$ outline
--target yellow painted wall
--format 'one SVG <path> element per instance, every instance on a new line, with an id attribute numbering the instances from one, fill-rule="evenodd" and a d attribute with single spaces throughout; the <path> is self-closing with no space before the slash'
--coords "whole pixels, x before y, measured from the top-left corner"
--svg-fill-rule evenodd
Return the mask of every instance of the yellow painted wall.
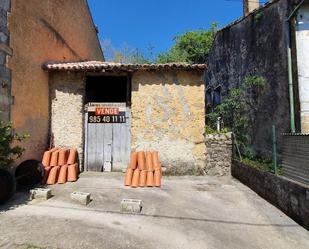
<path id="1" fill-rule="evenodd" d="M 29 133 L 31 137 L 25 145 L 26 151 L 21 160 L 32 159 L 36 159 L 40 160 L 43 152 L 48 147 L 49 121 L 49 103 L 48 80 L 48 73 L 44 72 L 41 67 L 44 62 L 49 61 L 95 60 L 104 60 L 100 47 L 95 28 L 90 15 L 86 0 L 12 0 L 12 4 L 11 13 L 9 17 L 9 28 L 11 37 L 10 46 L 13 50 L 13 55 L 9 60 L 9 67 L 12 71 L 12 96 L 14 96 L 14 103 L 11 108 L 11 118 L 17 131 Z"/>
<path id="2" fill-rule="evenodd" d="M 178 72 L 168 72 L 138 72 L 133 75 L 132 82 L 132 149 L 141 150 L 158 150 L 163 164 L 167 169 L 168 173 L 175 174 L 201 173 L 205 165 L 205 157 L 206 149 L 204 141 L 205 121 L 204 106 L 205 108 L 204 95 L 203 72 L 190 72 L 186 71 Z"/>

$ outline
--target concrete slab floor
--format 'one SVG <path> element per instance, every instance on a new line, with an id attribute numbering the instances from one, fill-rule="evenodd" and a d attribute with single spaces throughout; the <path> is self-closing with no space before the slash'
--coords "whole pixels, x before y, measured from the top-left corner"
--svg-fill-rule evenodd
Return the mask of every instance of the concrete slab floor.
<path id="1" fill-rule="evenodd" d="M 158 248 L 162 249 L 183 248 L 196 249 L 218 248 L 247 249 L 289 248 L 296 249 L 309 248 L 309 232 L 297 224 L 279 210 L 265 201 L 248 188 L 232 178 L 202 177 L 164 177 L 162 188 L 131 189 L 123 186 L 123 175 L 116 173 L 83 173 L 77 182 L 51 186 L 54 197 L 46 201 L 35 200 L 28 202 L 24 194 L 19 193 L 6 205 L 0 208 L 0 248 L 88 248 L 112 249 L 117 248 Z M 143 209 L 141 214 L 120 214 L 120 203 L 123 198 L 141 199 L 143 203 Z M 94 200 L 87 206 L 72 202 L 69 194 L 74 191 L 90 192 Z"/>

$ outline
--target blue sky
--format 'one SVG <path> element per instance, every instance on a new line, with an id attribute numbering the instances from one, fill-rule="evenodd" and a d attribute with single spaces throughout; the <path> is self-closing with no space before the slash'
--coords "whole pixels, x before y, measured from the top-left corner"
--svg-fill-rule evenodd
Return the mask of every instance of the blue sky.
<path id="1" fill-rule="evenodd" d="M 112 44 L 115 48 L 121 48 L 126 44 L 130 47 L 139 49 L 149 57 L 149 46 L 153 47 L 154 54 L 165 51 L 173 44 L 173 37 L 184 32 L 192 30 L 209 28 L 212 22 L 218 22 L 219 28 L 242 16 L 242 0 L 88 0 L 95 23 L 99 28 L 99 36 L 101 41 L 110 40 Z"/>

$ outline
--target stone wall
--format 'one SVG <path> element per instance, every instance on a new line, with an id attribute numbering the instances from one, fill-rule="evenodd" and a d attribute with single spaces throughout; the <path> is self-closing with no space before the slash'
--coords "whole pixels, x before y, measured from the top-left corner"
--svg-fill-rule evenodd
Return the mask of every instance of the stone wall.
<path id="1" fill-rule="evenodd" d="M 50 97 L 51 127 L 51 136 L 55 147 L 62 147 L 77 148 L 79 155 L 79 164 L 82 170 L 83 163 L 84 151 L 84 107 L 85 85 L 85 81 L 83 75 L 78 74 L 56 73 L 51 73 L 50 78 Z"/>
<path id="2" fill-rule="evenodd" d="M 164 71 L 160 72 L 138 72 L 133 75 L 132 84 L 132 150 L 159 150 L 162 163 L 167 169 L 167 174 L 202 174 L 205 166 L 205 152 L 206 150 L 204 141 L 205 119 L 204 108 L 205 104 L 204 99 L 204 84 L 202 72 L 179 72 Z"/>
<path id="3" fill-rule="evenodd" d="M 251 167 L 245 165 L 237 161 L 233 161 L 232 166 L 232 175 L 250 188 L 273 205 L 280 209 L 283 212 L 301 225 L 308 229 L 309 229 L 309 189 L 308 185 L 304 185 L 294 182 L 282 177 L 277 176 L 268 172 L 263 172 Z"/>
<path id="4" fill-rule="evenodd" d="M 222 176 L 231 174 L 232 152 L 232 133 L 227 133 L 225 134 L 208 134 L 205 136 L 206 152 L 206 165 L 204 169 L 204 173 L 208 175 L 217 175 Z"/>
<path id="5" fill-rule="evenodd" d="M 12 50 L 9 46 L 9 42 L 10 38 L 8 27 L 8 14 L 10 11 L 10 0 L 1 0 L 0 3 L 0 112 L 0 119 L 3 120 L 8 121 L 10 117 L 11 93 L 11 75 L 10 71 L 7 67 L 7 63 L 8 57 L 12 55 Z"/>
<path id="6" fill-rule="evenodd" d="M 253 118 L 255 122 L 252 128 L 249 132 L 252 138 L 252 148 L 258 156 L 265 156 L 267 157 L 271 155 L 271 129 L 273 124 L 276 125 L 278 134 L 290 131 L 290 116 L 288 78 L 288 68 L 286 34 L 286 20 L 295 6 L 298 0 L 276 0 L 262 8 L 226 27 L 219 31 L 215 39 L 214 45 L 209 57 L 206 81 L 206 89 L 212 91 L 221 85 L 223 98 L 232 87 L 239 86 L 247 76 L 261 76 L 265 78 L 267 83 L 265 88 L 265 92 L 260 98 L 261 103 Z M 281 150 L 281 140 L 278 136 L 278 149 Z"/>

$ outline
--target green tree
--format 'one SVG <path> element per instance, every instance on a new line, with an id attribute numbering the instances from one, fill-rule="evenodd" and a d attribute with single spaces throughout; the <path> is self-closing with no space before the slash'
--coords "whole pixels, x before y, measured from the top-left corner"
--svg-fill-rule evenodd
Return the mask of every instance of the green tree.
<path id="1" fill-rule="evenodd" d="M 154 62 L 159 63 L 184 62 L 189 63 L 205 63 L 212 47 L 217 30 L 217 23 L 213 23 L 209 30 L 204 30 L 190 31 L 178 36 L 174 38 L 175 42 L 174 46 L 168 51 L 164 53 L 159 54 Z"/>

